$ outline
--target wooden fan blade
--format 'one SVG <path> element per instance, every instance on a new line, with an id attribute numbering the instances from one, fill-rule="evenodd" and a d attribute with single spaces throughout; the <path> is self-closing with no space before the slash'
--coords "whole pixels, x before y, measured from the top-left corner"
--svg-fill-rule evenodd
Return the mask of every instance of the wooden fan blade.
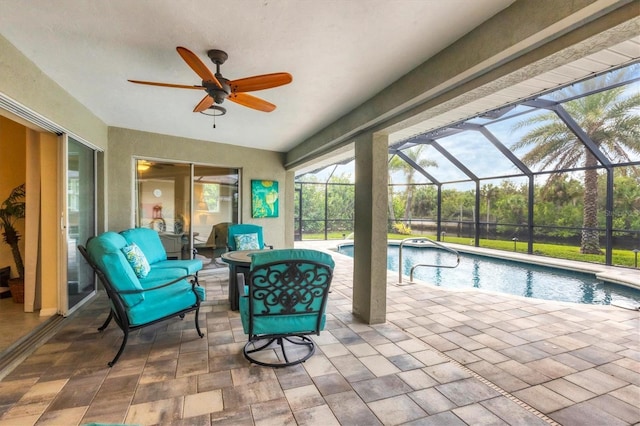
<path id="1" fill-rule="evenodd" d="M 215 76 L 203 62 L 192 52 L 189 49 L 179 46 L 176 49 L 180 55 L 183 59 L 189 66 L 191 68 L 200 76 L 203 81 L 209 81 L 214 82 L 219 88 L 223 88 L 221 84 Z"/>
<path id="2" fill-rule="evenodd" d="M 248 92 L 262 90 L 289 84 L 292 80 L 292 76 L 288 73 L 273 73 L 271 74 L 266 74 L 234 80 L 229 82 L 232 92 Z"/>
<path id="3" fill-rule="evenodd" d="M 140 84 L 156 86 L 176 88 L 190 89 L 194 89 L 201 90 L 206 89 L 202 86 L 198 86 L 194 85 L 192 86 L 188 85 L 172 84 L 167 83 L 153 82 L 134 80 L 128 80 L 128 81 L 133 83 Z"/>
<path id="4" fill-rule="evenodd" d="M 246 93 L 231 93 L 228 97 L 229 100 L 244 106 L 261 111 L 266 112 L 270 112 L 275 110 L 276 106 L 264 100 L 248 94 Z"/>
<path id="5" fill-rule="evenodd" d="M 193 111 L 194 112 L 201 112 L 209 108 L 214 103 L 214 99 L 208 95 L 206 95 L 196 106 Z"/>

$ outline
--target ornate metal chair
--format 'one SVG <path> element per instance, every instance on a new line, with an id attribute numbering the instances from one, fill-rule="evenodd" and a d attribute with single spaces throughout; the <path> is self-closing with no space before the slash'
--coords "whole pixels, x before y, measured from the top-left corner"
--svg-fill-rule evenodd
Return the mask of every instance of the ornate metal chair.
<path id="1" fill-rule="evenodd" d="M 250 362 L 265 366 L 284 367 L 304 362 L 315 353 L 315 344 L 309 335 L 319 335 L 325 324 L 325 310 L 335 262 L 329 254 L 314 250 L 302 249 L 285 249 L 283 250 L 268 250 L 253 254 L 247 286 L 243 274 L 238 274 L 239 308 L 244 331 L 248 336 L 248 341 L 243 350 L 244 355 Z"/>

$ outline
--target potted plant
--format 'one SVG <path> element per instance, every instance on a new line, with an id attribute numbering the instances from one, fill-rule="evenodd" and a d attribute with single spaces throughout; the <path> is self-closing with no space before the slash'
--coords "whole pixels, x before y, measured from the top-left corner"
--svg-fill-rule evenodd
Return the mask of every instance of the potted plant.
<path id="1" fill-rule="evenodd" d="M 18 243 L 21 237 L 15 226 L 17 221 L 25 218 L 25 184 L 22 184 L 12 190 L 8 198 L 1 203 L 0 208 L 0 230 L 2 233 L 4 242 L 11 247 L 12 252 L 18 275 L 18 277 L 9 280 L 9 284 L 14 302 L 19 303 L 24 303 L 24 266 Z"/>

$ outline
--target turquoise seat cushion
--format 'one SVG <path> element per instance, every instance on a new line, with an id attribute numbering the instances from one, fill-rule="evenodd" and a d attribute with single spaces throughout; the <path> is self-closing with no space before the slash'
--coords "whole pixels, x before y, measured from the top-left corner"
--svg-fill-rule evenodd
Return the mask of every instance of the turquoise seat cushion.
<path id="1" fill-rule="evenodd" d="M 305 334 L 316 333 L 316 322 L 319 314 L 298 314 L 296 315 L 278 315 L 254 317 L 253 330 L 253 335 L 288 334 L 296 333 Z M 249 334 L 249 296 L 244 296 L 239 298 L 239 307 L 243 328 L 245 334 Z M 320 330 L 324 330 L 326 316 L 323 312 L 321 319 Z"/>
<path id="2" fill-rule="evenodd" d="M 93 260 L 107 278 L 116 291 L 123 291 L 142 290 L 142 287 L 132 268 L 121 249 L 129 244 L 120 234 L 113 232 L 107 232 L 89 240 L 87 244 L 87 251 Z M 127 307 L 131 307 L 135 306 L 144 300 L 145 296 L 141 293 L 135 293 L 133 294 L 122 294 L 123 301 Z"/>
<path id="3" fill-rule="evenodd" d="M 124 237 L 128 244 L 134 243 L 141 249 L 150 265 L 152 265 L 157 262 L 167 260 L 167 255 L 158 233 L 152 229 L 148 228 L 133 228 L 121 232 L 121 235 Z"/>
<path id="4" fill-rule="evenodd" d="M 199 259 L 195 259 L 175 260 L 171 259 L 161 261 L 151 264 L 151 270 L 158 269 L 156 270 L 169 269 L 180 269 L 184 272 L 183 275 L 195 274 L 202 269 L 203 265 L 202 261 Z"/>
<path id="5" fill-rule="evenodd" d="M 166 316 L 194 306 L 197 301 L 191 285 L 187 280 L 182 280 L 174 284 L 164 288 L 145 292 L 145 301 L 130 308 L 127 312 L 131 326 L 146 324 Z M 195 288 L 202 300 L 205 298 L 205 292 L 203 288 L 198 286 Z"/>
<path id="6" fill-rule="evenodd" d="M 171 269 L 167 268 L 165 269 L 151 269 L 148 275 L 144 278 L 140 278 L 139 281 L 142 288 L 146 289 L 160 285 L 171 281 L 175 279 L 181 278 L 189 274 L 186 274 L 184 269 L 176 268 Z"/>

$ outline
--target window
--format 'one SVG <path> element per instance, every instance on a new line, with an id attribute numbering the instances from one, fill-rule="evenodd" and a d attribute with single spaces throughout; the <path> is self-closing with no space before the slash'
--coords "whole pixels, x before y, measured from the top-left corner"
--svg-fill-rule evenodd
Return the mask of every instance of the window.
<path id="1" fill-rule="evenodd" d="M 206 183 L 202 185 L 202 197 L 199 206 L 198 210 L 202 210 L 214 213 L 220 212 L 220 184 L 216 183 Z"/>

